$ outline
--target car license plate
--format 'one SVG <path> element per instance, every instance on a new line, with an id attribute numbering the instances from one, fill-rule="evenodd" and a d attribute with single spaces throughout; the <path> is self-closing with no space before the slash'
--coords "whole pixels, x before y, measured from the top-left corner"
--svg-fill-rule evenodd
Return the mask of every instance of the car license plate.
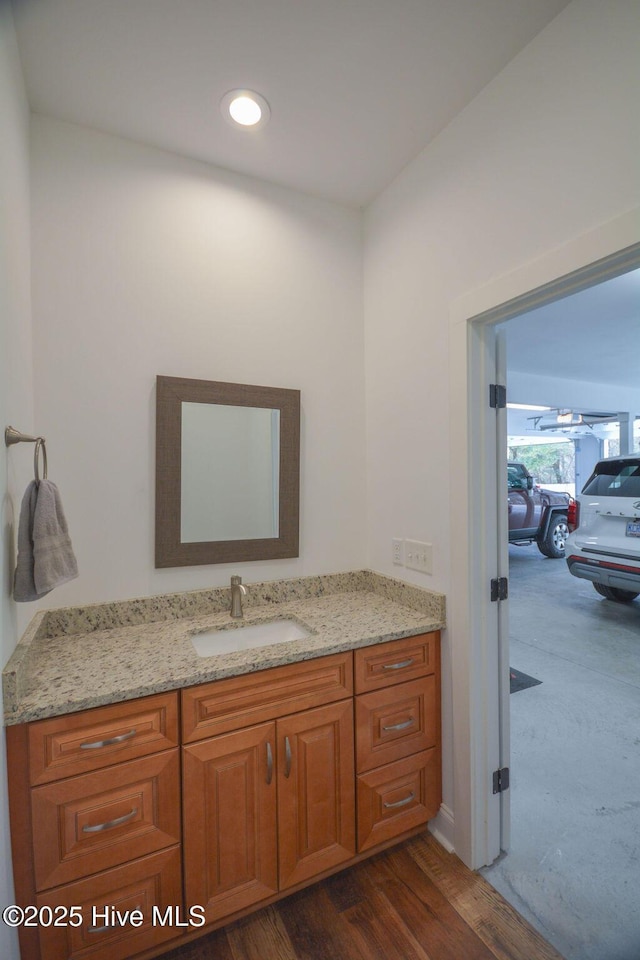
<path id="1" fill-rule="evenodd" d="M 627 523 L 626 535 L 633 537 L 640 537 L 640 521 L 631 521 Z"/>

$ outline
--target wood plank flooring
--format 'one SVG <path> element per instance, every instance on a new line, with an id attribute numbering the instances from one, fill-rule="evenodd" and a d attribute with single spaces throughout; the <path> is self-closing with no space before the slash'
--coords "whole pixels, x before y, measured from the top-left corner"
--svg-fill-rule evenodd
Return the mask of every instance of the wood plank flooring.
<path id="1" fill-rule="evenodd" d="M 467 869 L 455 855 L 447 853 L 427 832 L 211 934 L 164 954 L 161 960 L 563 960 L 560 956 L 481 876 Z"/>

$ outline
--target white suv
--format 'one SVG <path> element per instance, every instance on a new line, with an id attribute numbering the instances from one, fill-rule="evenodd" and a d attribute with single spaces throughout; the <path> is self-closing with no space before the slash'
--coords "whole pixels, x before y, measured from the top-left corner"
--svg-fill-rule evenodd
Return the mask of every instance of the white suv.
<path id="1" fill-rule="evenodd" d="M 640 596 L 640 453 L 601 460 L 596 465 L 593 473 L 575 502 L 569 506 L 568 523 L 571 532 L 566 544 L 566 558 L 569 570 L 574 576 L 591 581 L 597 592 L 607 599 L 628 602 Z"/>

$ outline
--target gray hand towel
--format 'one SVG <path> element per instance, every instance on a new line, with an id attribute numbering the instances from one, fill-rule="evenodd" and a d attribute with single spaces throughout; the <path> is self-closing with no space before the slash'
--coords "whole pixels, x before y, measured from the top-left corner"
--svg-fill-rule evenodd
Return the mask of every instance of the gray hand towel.
<path id="1" fill-rule="evenodd" d="M 14 579 L 14 587 L 13 596 L 16 601 L 31 601 L 39 598 L 34 582 L 33 555 L 33 521 L 37 496 L 37 485 L 36 481 L 31 481 L 24 494 L 21 506 L 18 531 L 18 556 Z"/>
<path id="2" fill-rule="evenodd" d="M 18 534 L 18 558 L 14 581 L 14 600 L 19 601 L 29 601 L 39 599 L 56 587 L 78 576 L 78 570 L 58 489 L 54 483 L 43 479 L 38 483 L 31 481 L 22 500 Z"/>

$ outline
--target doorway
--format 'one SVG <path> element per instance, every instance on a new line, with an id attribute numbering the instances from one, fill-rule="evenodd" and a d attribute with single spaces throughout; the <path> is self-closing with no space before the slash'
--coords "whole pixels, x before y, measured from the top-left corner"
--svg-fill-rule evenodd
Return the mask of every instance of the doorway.
<path id="1" fill-rule="evenodd" d="M 538 567 L 542 574 L 537 582 L 541 593 L 528 606 L 523 622 L 539 623 L 541 631 L 550 629 L 554 642 L 565 643 L 564 653 L 548 649 L 542 653 L 545 644 L 525 641 L 525 650 L 538 649 L 539 658 L 534 654 L 524 666 L 546 663 L 545 669 L 556 671 L 542 696 L 547 698 L 540 729 L 533 730 L 532 725 L 538 722 L 535 711 L 518 711 L 517 736 L 529 735 L 533 753 L 544 754 L 545 749 L 550 751 L 549 761 L 543 768 L 543 776 L 549 777 L 542 788 L 532 780 L 528 780 L 531 795 L 537 794 L 537 800 L 527 805 L 525 834 L 536 834 L 536 817 L 541 825 L 543 843 L 537 856 L 532 853 L 532 836 L 527 836 L 529 868 L 521 850 L 514 851 L 513 869 L 507 869 L 510 826 L 503 821 L 510 816 L 510 805 L 502 803 L 500 807 L 501 825 L 501 863 L 482 872 L 491 883 L 497 877 L 496 888 L 539 929 L 566 957 L 595 958 L 604 955 L 601 950 L 619 949 L 615 956 L 626 957 L 625 949 L 640 949 L 640 925 L 634 919 L 634 909 L 625 912 L 623 891 L 614 899 L 613 889 L 615 868 L 607 870 L 597 866 L 603 858 L 596 857 L 588 870 L 589 855 L 578 855 L 579 845 L 575 841 L 574 823 L 579 817 L 580 790 L 598 796 L 596 777 L 589 779 L 587 742 L 581 738 L 594 733 L 591 742 L 594 764 L 598 755 L 602 762 L 609 758 L 603 744 L 604 731 L 615 738 L 616 724 L 614 709 L 603 721 L 591 717 L 589 708 L 602 709 L 607 700 L 603 692 L 601 699 L 595 695 L 599 686 L 613 691 L 617 680 L 624 684 L 614 698 L 619 713 L 625 714 L 621 702 L 627 703 L 627 715 L 631 717 L 630 706 L 640 693 L 640 683 L 614 676 L 616 667 L 610 668 L 602 649 L 601 636 L 607 629 L 612 637 L 619 624 L 619 649 L 631 649 L 631 632 L 638 632 L 637 611 L 600 610 L 602 616 L 591 628 L 592 635 L 589 640 L 582 600 L 577 598 L 579 586 L 569 574 L 563 561 L 543 559 L 532 545 L 523 564 L 509 561 L 509 601 L 504 603 L 505 609 L 518 603 L 518 590 L 537 589 L 525 576 Z M 500 692 L 499 737 L 509 750 L 510 736 L 508 677 L 504 677 L 505 663 L 509 662 L 509 642 L 499 632 L 508 628 L 506 616 L 498 619 L 497 641 L 501 688 Z M 585 290 L 605 283 L 608 278 L 628 273 L 638 266 L 639 251 L 637 247 L 625 253 L 625 269 L 620 272 L 620 254 L 580 271 L 587 282 L 580 288 Z M 514 312 L 505 324 L 501 316 L 495 320 L 489 311 L 485 317 L 470 322 L 489 325 L 480 331 L 480 338 L 488 355 L 498 347 L 500 339 L 499 332 L 522 317 Z M 616 837 L 606 818 L 607 811 L 614 806 L 605 799 L 593 813 L 591 840 L 585 835 L 583 851 L 597 850 L 594 839 Z M 561 799 L 574 805 L 569 815 L 565 818 L 566 828 L 557 835 L 547 822 L 545 837 L 544 798 L 549 796 L 555 815 L 555 827 L 560 819 L 558 812 Z M 577 724 L 575 746 L 580 755 L 577 765 L 573 763 L 573 751 L 564 754 L 564 764 L 559 761 L 573 722 Z M 589 704 L 585 707 L 584 696 L 574 694 L 579 675 L 587 688 L 592 685 Z M 554 748 L 553 730 L 548 737 L 543 725 L 558 723 L 558 717 L 564 718 L 565 728 L 554 732 L 558 737 Z M 496 421 L 497 446 L 506 452 L 506 434 L 498 417 Z M 566 277 L 568 294 L 560 287 L 555 289 L 553 302 L 570 297 L 572 277 Z M 588 936 L 597 936 L 599 931 L 610 939 L 595 944 L 594 952 L 589 952 Z M 614 924 L 606 924 L 607 894 L 609 898 L 609 914 L 614 915 L 613 906 L 621 913 Z M 555 564 L 561 563 L 561 585 L 551 568 Z M 620 819 L 624 815 L 638 818 L 637 814 L 626 808 L 617 812 Z M 621 867 L 614 881 L 624 884 L 625 871 Z M 563 880 L 563 846 L 567 861 L 567 880 Z M 558 836 L 564 839 L 550 850 L 551 838 Z M 564 677 L 565 695 L 558 689 L 560 675 Z M 617 834 L 621 850 L 628 839 Z M 516 832 L 518 844 L 522 845 L 523 829 Z M 571 777 L 579 790 L 567 789 Z M 523 806 L 518 803 L 515 816 L 522 816 Z M 498 511 L 505 503 L 498 492 Z M 581 591 L 591 601 L 588 585 Z M 549 619 L 556 614 L 561 618 L 557 624 Z M 548 877 L 553 875 L 555 887 L 548 885 Z M 499 349 L 495 369 L 500 370 Z M 506 762 L 501 748 L 500 764 Z M 538 401 L 543 404 L 546 398 L 539 395 Z M 498 557 L 498 569 L 505 562 Z M 572 628 L 576 632 L 575 643 L 571 635 Z M 525 705 L 525 699 L 520 699 L 518 707 Z M 580 941 L 579 931 L 588 939 Z M 572 944 L 579 952 L 569 952 Z M 606 790 L 608 780 L 599 787 Z M 556 713 L 550 706 L 553 701 L 557 709 Z M 522 900 L 522 891 L 527 891 L 527 897 Z M 533 695 L 518 693 L 519 698 Z M 591 345 L 597 353 L 597 342 Z M 627 953 L 630 958 L 640 953 Z"/>
<path id="2" fill-rule="evenodd" d="M 640 728 L 637 717 L 640 698 L 640 660 L 637 641 L 640 624 L 638 604 L 626 606 L 602 602 L 589 585 L 572 578 L 563 559 L 545 559 L 533 544 L 509 547 L 509 664 L 529 678 L 531 686 L 510 695 L 511 840 L 508 854 L 481 872 L 567 959 L 598 960 L 603 956 L 640 956 L 640 923 L 636 918 L 634 844 L 628 840 L 640 833 L 640 813 L 633 801 L 640 788 L 640 773 L 631 760 Z M 595 400 L 608 394 L 614 399 L 611 410 L 627 410 L 626 399 L 631 396 L 631 412 L 640 410 L 634 374 L 623 387 L 624 370 L 613 369 L 620 382 L 615 387 L 598 386 L 598 378 L 612 380 L 599 329 L 588 330 L 589 301 L 594 301 L 604 320 L 614 315 L 606 307 L 606 296 L 620 313 L 619 329 L 607 331 L 607 344 L 619 358 L 639 338 L 637 273 L 630 272 L 506 323 L 508 400 L 538 401 L 539 410 L 509 411 L 509 442 L 518 431 L 520 458 L 542 486 L 561 480 L 559 472 L 539 475 L 546 444 L 526 446 L 533 439 L 565 438 L 554 447 L 553 460 L 559 465 L 558 449 L 580 447 L 578 490 L 600 456 L 619 452 L 619 426 Z M 522 345 L 535 336 L 540 346 L 554 341 L 553 333 L 567 316 L 566 336 L 555 336 L 557 348 L 564 355 L 575 333 L 571 328 L 571 314 L 579 314 L 583 337 L 565 366 L 583 370 L 591 386 L 578 398 L 587 404 L 566 413 L 553 408 L 556 403 L 570 407 L 576 385 L 567 379 L 545 377 L 545 365 L 537 364 L 538 376 L 520 377 Z M 635 323 L 625 326 L 623 290 L 634 292 Z M 537 367 L 529 358 L 529 372 Z"/>
<path id="3" fill-rule="evenodd" d="M 500 723 L 506 712 L 499 699 L 498 603 L 490 602 L 489 581 L 496 576 L 498 549 L 498 506 L 497 489 L 495 412 L 488 407 L 489 386 L 496 376 L 495 325 L 544 303 L 558 299 L 640 266 L 640 250 L 634 216 L 624 215 L 502 278 L 455 300 L 450 306 L 450 374 L 451 452 L 450 456 L 452 585 L 448 606 L 448 629 L 451 658 L 451 707 L 455 723 L 453 731 L 453 788 L 456 799 L 455 817 L 435 825 L 467 865 L 475 869 L 493 862 L 501 853 L 501 794 L 493 794 L 493 772 L 500 767 Z"/>

